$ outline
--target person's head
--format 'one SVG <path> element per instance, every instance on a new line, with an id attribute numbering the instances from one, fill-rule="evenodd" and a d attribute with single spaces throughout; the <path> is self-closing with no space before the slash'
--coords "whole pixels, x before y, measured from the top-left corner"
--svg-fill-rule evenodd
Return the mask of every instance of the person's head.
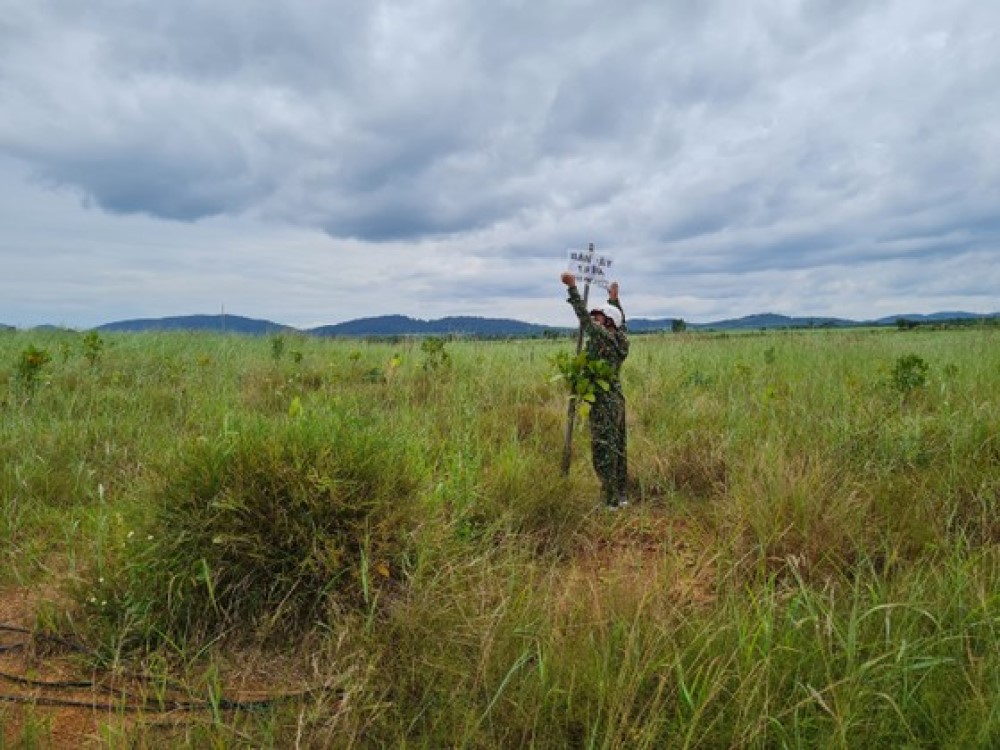
<path id="1" fill-rule="evenodd" d="M 616 330 L 621 327 L 623 321 L 621 311 L 616 307 L 612 305 L 606 305 L 606 306 L 592 309 L 590 312 L 591 318 L 598 324 L 610 330 Z"/>

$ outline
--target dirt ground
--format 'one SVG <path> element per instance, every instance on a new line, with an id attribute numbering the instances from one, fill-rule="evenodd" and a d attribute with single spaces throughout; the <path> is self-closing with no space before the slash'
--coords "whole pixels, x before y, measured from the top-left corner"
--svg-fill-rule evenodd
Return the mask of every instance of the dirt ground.
<path id="1" fill-rule="evenodd" d="M 33 742 L 39 746 L 60 749 L 95 747 L 99 743 L 100 729 L 109 719 L 105 709 L 70 706 L 44 706 L 40 704 L 51 700 L 94 704 L 96 697 L 93 688 L 45 687 L 36 683 L 53 683 L 89 681 L 88 676 L 81 676 L 67 653 L 47 653 L 32 636 L 37 605 L 44 593 L 24 588 L 8 587 L 0 591 L 0 725 L 4 747 L 16 748 Z"/>

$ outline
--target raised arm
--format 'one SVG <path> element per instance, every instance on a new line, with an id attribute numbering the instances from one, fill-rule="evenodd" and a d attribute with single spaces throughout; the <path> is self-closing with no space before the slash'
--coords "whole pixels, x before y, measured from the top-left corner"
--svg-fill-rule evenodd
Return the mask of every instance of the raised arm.
<path id="1" fill-rule="evenodd" d="M 581 325 L 587 330 L 596 327 L 591 319 L 577 288 L 575 276 L 569 272 L 564 272 L 561 276 L 562 283 L 566 285 L 568 294 L 567 300 L 572 307 Z"/>
<path id="2" fill-rule="evenodd" d="M 608 288 L 608 296 L 609 294 L 608 302 L 619 309 L 622 313 L 623 322 L 622 329 L 623 330 L 627 327 L 627 323 L 625 321 L 624 311 L 620 302 L 619 295 L 619 285 L 617 281 L 613 281 Z"/>
<path id="3" fill-rule="evenodd" d="M 561 276 L 561 280 L 567 287 L 568 296 L 567 300 L 572 307 L 582 327 L 589 335 L 604 336 L 611 336 L 605 329 L 594 322 L 576 286 L 576 280 L 574 275 L 569 272 L 564 272 Z"/>

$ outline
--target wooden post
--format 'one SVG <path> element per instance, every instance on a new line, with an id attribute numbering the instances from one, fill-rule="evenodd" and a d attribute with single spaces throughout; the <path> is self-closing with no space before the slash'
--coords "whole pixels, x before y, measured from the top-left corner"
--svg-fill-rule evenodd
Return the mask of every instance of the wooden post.
<path id="1" fill-rule="evenodd" d="M 568 476 L 572 458 L 572 440 L 576 414 L 577 398 L 575 394 L 571 394 L 568 404 L 567 423 L 561 469 L 563 476 Z M 580 322 L 575 351 L 578 356 L 582 348 L 584 335 L 584 324 Z M 589 282 L 586 281 L 582 297 L 585 308 L 588 304 L 589 290 Z M 594 244 L 590 242 L 588 250 L 589 259 L 593 260 L 594 250 Z"/>

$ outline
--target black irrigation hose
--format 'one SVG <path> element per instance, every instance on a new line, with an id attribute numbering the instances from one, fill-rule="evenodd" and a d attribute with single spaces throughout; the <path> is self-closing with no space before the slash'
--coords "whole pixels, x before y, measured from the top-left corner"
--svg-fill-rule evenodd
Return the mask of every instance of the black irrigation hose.
<path id="1" fill-rule="evenodd" d="M 209 710 L 246 711 L 260 711 L 281 703 L 308 696 L 314 691 L 302 691 L 271 696 L 262 699 L 236 700 L 221 698 L 217 701 L 160 701 L 146 700 L 140 703 L 114 703 L 45 697 L 32 697 L 0 693 L 0 702 L 41 706 L 97 709 L 112 711 L 168 713 L 179 711 L 188 712 Z M 117 694 L 113 689 L 98 685 L 92 681 L 40 681 L 0 671 L 0 679 L 27 687 L 64 690 L 79 689 L 100 689 Z M 87 648 L 56 636 L 36 636 L 29 630 L 21 627 L 0 624 L 0 631 L 44 638 L 84 653 L 89 653 Z M 0 645 L 0 654 L 26 649 L 30 641 L 23 641 L 19 643 Z M 122 695 L 132 699 L 127 693 Z"/>
<path id="2" fill-rule="evenodd" d="M 0 632 L 7 632 L 25 635 L 58 644 L 77 652 L 84 653 L 88 653 L 88 649 L 81 645 L 68 640 L 59 636 L 47 634 L 37 634 L 30 630 L 22 627 L 3 624 L 0 624 Z M 27 642 L 21 642 L 14 644 L 0 646 L 0 653 L 20 650 L 26 647 Z"/>
<path id="3" fill-rule="evenodd" d="M 41 681 L 7 673 L 0 672 L 0 680 L 4 680 L 30 688 L 55 689 L 84 689 L 99 690 L 126 700 L 141 700 L 128 692 L 116 690 L 112 687 L 98 684 L 92 681 Z"/>
<path id="4" fill-rule="evenodd" d="M 65 689 L 88 689 L 96 687 L 92 681 L 48 681 L 36 680 L 15 675 L 3 672 L 0 672 L 0 679 L 10 682 L 30 687 Z"/>
<path id="5" fill-rule="evenodd" d="M 312 691 L 282 694 L 259 699 L 237 700 L 222 698 L 215 702 L 206 700 L 198 701 L 157 701 L 148 699 L 140 703 L 116 703 L 53 698 L 44 696 L 32 697 L 0 693 L 0 702 L 59 707 L 70 707 L 132 712 L 167 713 L 182 711 L 187 712 L 217 710 L 254 712 L 263 710 L 279 704 L 308 696 Z M 57 681 L 51 682 L 32 680 L 0 672 L 0 678 L 28 687 L 39 687 L 53 689 L 90 689 L 98 687 L 93 682 Z"/>
<path id="6" fill-rule="evenodd" d="M 127 706 L 112 706 L 108 704 L 42 697 L 32 697 L 4 694 L 0 694 L 0 703 L 11 703 L 25 705 L 49 707 L 61 707 L 98 709 L 112 711 L 117 710 L 129 712 L 141 711 L 146 709 Z"/>
<path id="7" fill-rule="evenodd" d="M 0 644 L 0 653 L 8 653 L 25 649 L 27 645 L 28 641 L 19 641 L 21 642 L 6 644 Z M 11 632 L 21 634 L 31 634 L 26 629 L 3 625 L 0 625 L 0 631 L 5 632 Z"/>
<path id="8" fill-rule="evenodd" d="M 282 695 L 259 700 L 243 701 L 221 700 L 216 704 L 207 701 L 193 702 L 172 702 L 160 704 L 151 701 L 141 705 L 131 704 L 123 704 L 44 697 L 34 697 L 5 694 L 0 694 L 0 702 L 39 706 L 81 708 L 111 712 L 117 711 L 155 713 L 191 712 L 217 709 L 222 710 L 259 711 L 271 707 L 280 702 L 303 696 L 308 693 Z"/>

